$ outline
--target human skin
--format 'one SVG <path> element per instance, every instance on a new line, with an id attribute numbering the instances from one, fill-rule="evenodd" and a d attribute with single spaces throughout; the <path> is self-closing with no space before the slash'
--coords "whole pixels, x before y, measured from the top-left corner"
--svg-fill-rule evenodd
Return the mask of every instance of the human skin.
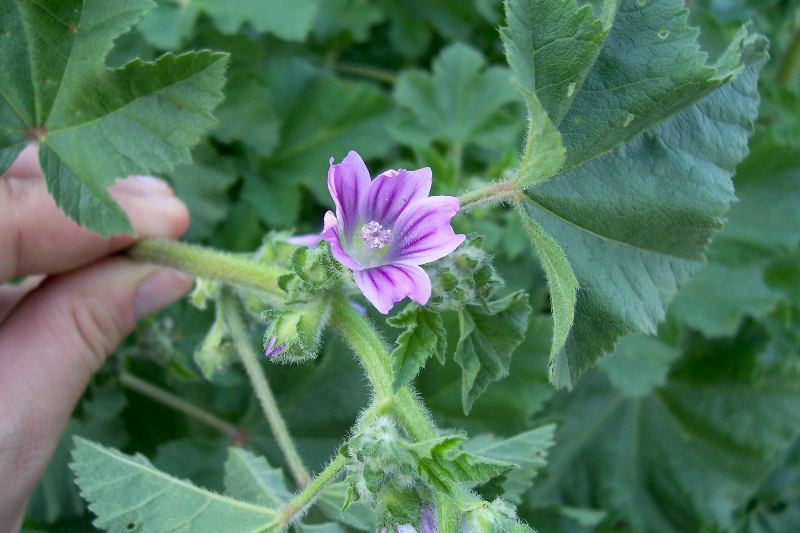
<path id="1" fill-rule="evenodd" d="M 0 181 L 0 284 L 18 276 L 29 276 L 17 286 L 0 285 L 0 532 L 19 530 L 27 501 L 51 457 L 71 413 L 89 381 L 118 343 L 134 328 L 136 321 L 184 295 L 192 286 L 190 277 L 166 268 L 137 263 L 115 254 L 144 237 L 178 238 L 188 229 L 189 213 L 165 182 L 149 177 L 133 177 L 118 181 L 109 191 L 129 215 L 137 235 L 103 238 L 76 225 L 61 212 L 47 191 L 38 163 L 36 146 L 27 147 Z"/>

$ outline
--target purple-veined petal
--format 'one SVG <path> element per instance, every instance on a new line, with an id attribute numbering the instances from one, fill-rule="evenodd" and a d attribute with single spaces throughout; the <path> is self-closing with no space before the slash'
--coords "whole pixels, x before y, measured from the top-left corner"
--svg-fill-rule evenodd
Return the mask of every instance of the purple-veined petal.
<path id="1" fill-rule="evenodd" d="M 331 158 L 328 174 L 328 188 L 336 207 L 336 216 L 340 223 L 345 236 L 349 239 L 359 221 L 362 206 L 365 204 L 370 185 L 370 178 L 368 170 L 362 158 L 354 151 L 350 151 L 340 164 L 333 164 L 333 158 Z"/>
<path id="2" fill-rule="evenodd" d="M 353 270 L 360 270 L 364 268 L 345 252 L 341 243 L 340 229 L 337 218 L 331 211 L 327 211 L 324 217 L 324 228 L 320 235 L 322 239 L 326 240 L 330 246 L 332 255 L 344 266 Z"/>
<path id="3" fill-rule="evenodd" d="M 396 526 L 396 533 L 417 533 L 417 531 L 412 525 L 408 524 L 402 524 L 404 525 L 400 525 Z"/>
<path id="4" fill-rule="evenodd" d="M 289 237 L 286 240 L 287 243 L 298 246 L 305 246 L 311 248 L 315 248 L 319 242 L 322 238 L 321 234 L 317 233 L 311 234 L 306 234 Z"/>
<path id="5" fill-rule="evenodd" d="M 432 173 L 429 167 L 411 171 L 401 170 L 389 170 L 381 174 L 372 181 L 363 211 L 364 220 L 376 221 L 385 227 L 391 227 L 403 211 L 412 201 L 428 197 L 431 187 Z"/>
<path id="6" fill-rule="evenodd" d="M 431 282 L 429 277 L 423 269 L 417 265 L 397 264 L 388 264 L 383 266 L 360 270 L 355 270 L 353 273 L 356 284 L 364 295 L 376 308 L 381 314 L 386 314 L 390 311 L 394 304 L 407 296 L 421 305 L 425 305 L 431 296 Z"/>
<path id="7" fill-rule="evenodd" d="M 455 233 L 451 225 L 451 219 L 460 209 L 459 198 L 447 196 L 434 196 L 415 201 L 407 207 L 394 225 L 393 232 L 396 237 L 391 249 L 385 256 L 387 262 L 400 262 L 412 264 L 424 264 L 441 258 L 451 253 L 465 240 L 465 235 Z"/>

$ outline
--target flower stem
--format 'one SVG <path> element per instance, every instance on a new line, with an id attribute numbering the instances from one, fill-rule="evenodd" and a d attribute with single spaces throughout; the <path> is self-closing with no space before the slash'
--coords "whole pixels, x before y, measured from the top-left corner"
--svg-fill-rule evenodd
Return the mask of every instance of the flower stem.
<path id="1" fill-rule="evenodd" d="M 259 363 L 259 358 L 251 343 L 239 306 L 237 298 L 228 291 L 223 291 L 220 301 L 223 316 L 233 340 L 235 348 L 244 366 L 279 447 L 298 486 L 305 487 L 309 482 L 309 475 L 296 448 L 278 408 L 277 403 Z"/>
<path id="2" fill-rule="evenodd" d="M 181 413 L 223 433 L 236 442 L 243 442 L 245 434 L 242 429 L 221 419 L 213 414 L 189 402 L 126 371 L 121 371 L 118 376 L 120 382 L 123 386 Z"/>
<path id="3" fill-rule="evenodd" d="M 337 454 L 328 465 L 281 509 L 279 517 L 281 527 L 286 528 L 294 517 L 305 509 L 314 499 L 343 469 L 346 463 L 346 459 L 342 454 Z"/>
<path id="4" fill-rule="evenodd" d="M 387 347 L 370 323 L 343 298 L 339 297 L 334 302 L 332 312 L 332 325 L 351 346 L 365 369 L 376 395 L 375 404 L 380 405 L 390 404 L 394 413 L 402 422 L 409 434 L 417 441 L 429 440 L 436 436 L 437 430 L 429 414 L 416 394 L 407 385 L 394 393 L 392 387 L 393 378 L 390 355 Z M 438 520 L 437 530 L 441 533 L 457 533 L 459 525 L 459 509 L 453 499 L 444 494 L 437 494 L 436 501 Z"/>
<path id="5" fill-rule="evenodd" d="M 368 65 L 364 65 L 352 63 L 341 62 L 337 62 L 332 65 L 333 69 L 342 74 L 348 74 L 374 80 L 391 85 L 396 82 L 397 77 L 393 72 Z"/>
<path id="6" fill-rule="evenodd" d="M 395 394 L 393 390 L 393 376 L 389 353 L 385 344 L 370 323 L 342 297 L 334 300 L 331 316 L 332 325 L 351 346 L 365 370 L 376 395 L 375 403 L 390 404 L 394 413 L 403 423 L 411 435 L 417 440 L 426 440 L 434 437 L 436 433 L 435 425 L 419 399 L 409 387 L 403 387 Z"/>
<path id="7" fill-rule="evenodd" d="M 282 269 L 253 262 L 247 258 L 190 244 L 155 238 L 145 238 L 127 250 L 128 255 L 138 260 L 163 265 L 181 270 L 201 278 L 211 279 L 258 290 L 275 297 L 276 303 L 281 303 L 286 294 L 277 285 L 277 278 L 286 272 Z"/>
<path id="8" fill-rule="evenodd" d="M 470 209 L 479 205 L 497 203 L 508 200 L 518 195 L 516 182 L 511 181 L 494 184 L 472 191 L 463 194 L 459 198 L 462 210 Z"/>

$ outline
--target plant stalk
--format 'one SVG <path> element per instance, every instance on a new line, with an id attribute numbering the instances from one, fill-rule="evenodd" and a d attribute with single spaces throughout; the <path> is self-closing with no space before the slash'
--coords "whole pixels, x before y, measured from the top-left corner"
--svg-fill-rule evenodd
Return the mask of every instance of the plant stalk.
<path id="1" fill-rule="evenodd" d="M 225 434 L 232 440 L 236 442 L 242 442 L 245 436 L 244 431 L 240 428 L 223 420 L 209 412 L 189 402 L 126 371 L 121 371 L 118 376 L 120 382 L 123 386 L 181 413 Z"/>
<path id="2" fill-rule="evenodd" d="M 261 367 L 259 363 L 259 358 L 251 343 L 239 306 L 238 299 L 229 291 L 223 291 L 219 304 L 236 350 L 243 364 L 275 438 L 296 483 L 300 487 L 304 487 L 311 481 L 308 471 L 305 467 L 278 408 L 277 403 Z"/>
<path id="3" fill-rule="evenodd" d="M 339 297 L 333 302 L 332 325 L 337 331 L 350 345 L 364 368 L 375 392 L 375 403 L 384 405 L 390 403 L 395 416 L 400 419 L 408 432 L 417 441 L 424 441 L 436 437 L 437 430 L 429 414 L 415 393 L 407 385 L 394 394 L 392 386 L 393 379 L 390 355 L 387 347 L 370 323 L 343 298 Z M 459 509 L 451 498 L 443 494 L 437 494 L 436 499 L 438 531 L 442 533 L 457 533 L 459 524 Z"/>
<path id="4" fill-rule="evenodd" d="M 493 184 L 473 191 L 467 192 L 460 196 L 459 199 L 462 211 L 482 205 L 494 204 L 509 200 L 517 196 L 517 184 L 511 181 Z"/>
<path id="5" fill-rule="evenodd" d="M 316 497 L 344 468 L 346 463 L 346 459 L 343 455 L 337 454 L 326 467 L 284 506 L 280 511 L 279 517 L 281 527 L 286 528 L 295 516 L 306 508 Z"/>
<path id="6" fill-rule="evenodd" d="M 244 257 L 191 244 L 155 238 L 145 238 L 126 250 L 129 256 L 140 261 L 153 263 L 178 269 L 200 278 L 212 279 L 230 284 L 258 290 L 273 298 L 276 304 L 280 304 L 286 295 L 277 284 L 278 277 L 286 272 L 276 267 L 258 264 Z"/>

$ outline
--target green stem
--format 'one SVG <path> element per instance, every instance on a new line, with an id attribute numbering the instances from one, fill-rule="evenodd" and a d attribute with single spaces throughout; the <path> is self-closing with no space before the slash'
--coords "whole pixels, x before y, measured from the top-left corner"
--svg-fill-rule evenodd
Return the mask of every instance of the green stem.
<path id="1" fill-rule="evenodd" d="M 138 393 L 179 412 L 225 434 L 234 441 L 243 441 L 244 433 L 242 429 L 225 421 L 203 409 L 189 402 L 126 371 L 120 371 L 119 380 L 122 385 Z"/>
<path id="2" fill-rule="evenodd" d="M 224 291 L 219 303 L 221 307 L 224 319 L 234 343 L 235 348 L 243 364 L 279 447 L 298 486 L 305 487 L 309 482 L 309 475 L 296 448 L 278 408 L 277 403 L 259 363 L 259 358 L 251 343 L 239 306 L 237 298 L 228 291 Z"/>
<path id="3" fill-rule="evenodd" d="M 332 325 L 350 345 L 365 369 L 376 395 L 375 403 L 382 405 L 391 403 L 393 412 L 403 423 L 406 429 L 415 440 L 422 441 L 435 438 L 437 431 L 432 419 L 415 393 L 407 385 L 394 393 L 392 387 L 392 369 L 390 355 L 388 348 L 368 321 L 341 296 L 334 301 L 332 313 Z M 443 494 L 437 494 L 436 501 L 438 520 L 438 531 L 442 533 L 457 533 L 459 525 L 459 510 L 455 502 L 449 497 Z"/>
<path id="4" fill-rule="evenodd" d="M 459 199 L 461 206 L 461 210 L 469 209 L 480 205 L 489 204 L 493 204 L 509 200 L 515 197 L 518 193 L 516 189 L 516 183 L 512 181 L 493 184 L 474 191 L 467 192 L 460 196 Z"/>
<path id="5" fill-rule="evenodd" d="M 788 87 L 796 74 L 798 66 L 800 66 L 800 26 L 798 26 L 794 32 L 786 52 L 780 65 L 777 77 L 782 86 Z"/>
<path id="6" fill-rule="evenodd" d="M 154 238 L 145 238 L 127 250 L 128 255 L 135 259 L 179 269 L 200 278 L 212 279 L 235 285 L 259 290 L 274 297 L 276 303 L 281 303 L 285 297 L 285 293 L 278 287 L 277 278 L 286 272 L 273 266 L 261 265 L 241 256 L 180 242 Z"/>
<path id="7" fill-rule="evenodd" d="M 333 69 L 341 73 L 353 75 L 389 84 L 394 84 L 397 79 L 396 75 L 390 71 L 367 65 L 340 62 L 333 65 Z"/>
<path id="8" fill-rule="evenodd" d="M 281 527 L 286 528 L 295 516 L 306 508 L 315 498 L 344 468 L 346 463 L 346 459 L 343 455 L 337 454 L 329 464 L 289 502 L 280 510 L 279 518 Z"/>

